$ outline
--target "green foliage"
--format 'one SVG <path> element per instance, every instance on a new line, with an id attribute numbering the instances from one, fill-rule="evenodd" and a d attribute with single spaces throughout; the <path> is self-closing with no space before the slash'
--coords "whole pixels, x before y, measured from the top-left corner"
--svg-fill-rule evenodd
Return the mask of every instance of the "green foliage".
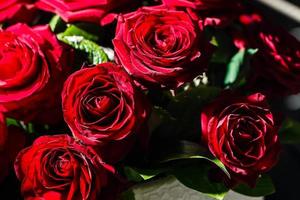
<path id="1" fill-rule="evenodd" d="M 26 123 L 22 121 L 17 120 L 12 118 L 6 118 L 6 125 L 9 126 L 15 126 L 21 128 L 26 132 L 31 134 L 34 133 L 34 124 L 32 123 Z"/>
<path id="2" fill-rule="evenodd" d="M 254 197 L 264 196 L 269 195 L 275 192 L 275 189 L 271 179 L 269 176 L 264 174 L 258 179 L 255 187 L 253 188 L 249 187 L 248 185 L 242 184 L 239 185 L 233 189 L 236 192 L 246 195 Z"/>
<path id="3" fill-rule="evenodd" d="M 224 84 L 227 85 L 234 83 L 238 76 L 240 69 L 240 68 L 244 61 L 245 53 L 246 52 L 245 49 L 240 49 L 231 59 L 228 65 L 227 66 L 227 72 L 224 80 Z"/>
<path id="4" fill-rule="evenodd" d="M 84 39 L 93 41 L 97 41 L 99 39 L 98 36 L 97 36 L 86 31 L 82 29 L 77 26 L 73 25 L 67 25 L 67 29 L 63 32 L 64 36 L 80 36 L 84 37 Z"/>
<path id="5" fill-rule="evenodd" d="M 124 172 L 127 178 L 127 180 L 137 182 L 145 181 L 155 177 L 156 176 L 166 171 L 162 169 L 142 169 L 134 168 L 126 166 L 124 168 Z"/>
<path id="6" fill-rule="evenodd" d="M 120 200 L 135 200 L 135 196 L 133 191 L 132 190 L 128 190 L 124 192 L 123 192 L 120 197 Z"/>
<path id="7" fill-rule="evenodd" d="M 82 36 L 73 35 L 75 36 L 64 35 L 64 33 L 62 33 L 57 35 L 58 39 L 69 45 L 78 50 L 85 52 L 87 55 L 88 60 L 90 64 L 94 64 L 94 65 L 106 62 L 108 61 L 108 58 L 106 54 L 102 48 L 97 44 L 91 41 L 86 39 Z"/>
<path id="8" fill-rule="evenodd" d="M 294 143 L 300 143 L 300 122 L 297 121 L 291 118 L 287 118 L 283 123 L 279 131 L 280 142 L 283 143 L 287 144 Z"/>
<path id="9" fill-rule="evenodd" d="M 198 191 L 205 194 L 218 200 L 222 200 L 225 196 L 229 190 L 229 189 L 225 187 L 223 183 L 219 182 L 213 182 L 213 181 L 209 179 L 208 174 L 209 174 L 210 166 L 205 163 L 199 163 L 196 165 L 189 165 L 181 166 L 177 168 L 173 171 L 174 176 L 178 179 L 181 183 L 190 188 Z"/>
<path id="10" fill-rule="evenodd" d="M 92 34 L 91 34 L 84 30 L 74 25 L 67 25 L 67 27 L 64 31 L 64 32 L 57 34 L 57 38 L 61 41 L 86 54 L 88 59 L 89 63 L 94 65 L 106 62 L 108 61 L 108 57 L 103 48 L 93 41 L 94 40 L 98 40 L 98 37 Z M 51 24 L 55 24 L 55 21 Z M 55 28 L 55 25 L 51 25 L 54 26 Z"/>
<path id="11" fill-rule="evenodd" d="M 237 82 L 243 83 L 245 80 L 245 74 L 242 73 L 246 71 L 247 71 L 248 66 L 244 66 L 243 70 L 242 67 L 244 65 L 248 65 L 248 61 L 250 56 L 254 55 L 257 51 L 257 49 L 246 49 L 242 48 L 232 57 L 227 66 L 227 71 L 225 76 L 224 83 L 226 85 L 233 85 L 231 84 L 240 85 L 235 83 L 236 82 L 239 81 Z"/>
<path id="12" fill-rule="evenodd" d="M 49 25 L 51 29 L 54 33 L 60 32 L 64 30 L 65 30 L 66 26 L 65 22 L 57 15 L 53 16 L 49 23 Z"/>
<path id="13" fill-rule="evenodd" d="M 198 144 L 193 142 L 185 141 L 179 141 L 179 142 L 168 147 L 166 149 L 163 154 L 159 156 L 160 160 L 159 161 L 160 163 L 164 163 L 172 161 L 187 160 L 185 159 L 192 160 L 190 159 L 199 160 L 203 160 L 208 161 L 212 164 L 216 165 L 218 167 L 230 178 L 230 174 L 229 173 L 225 167 L 222 162 L 215 158 L 205 149 Z"/>

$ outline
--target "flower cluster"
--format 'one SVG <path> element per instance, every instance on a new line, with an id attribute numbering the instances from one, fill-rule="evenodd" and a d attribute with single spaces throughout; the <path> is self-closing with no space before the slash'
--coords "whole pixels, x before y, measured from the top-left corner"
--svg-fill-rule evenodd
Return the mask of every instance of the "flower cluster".
<path id="1" fill-rule="evenodd" d="M 268 22 L 256 11 L 249 13 L 248 4 L 241 0 L 167 0 L 156 1 L 116 0 L 74 0 L 12 0 L 0 2 L 0 22 L 4 25 L 0 32 L 0 183 L 5 184 L 13 168 L 17 177 L 21 182 L 20 191 L 24 199 L 39 199 L 52 200 L 59 199 L 76 200 L 117 199 L 122 192 L 145 178 L 138 171 L 153 165 L 155 173 L 147 177 L 154 177 L 172 174 L 185 184 L 181 176 L 176 176 L 184 163 L 201 170 L 220 168 L 222 172 L 217 182 L 228 189 L 244 184 L 254 188 L 258 179 L 277 163 L 280 152 L 280 132 L 284 116 L 276 111 L 270 102 L 284 96 L 300 92 L 300 42 L 283 29 Z M 208 170 L 203 180 L 215 184 L 216 180 L 210 180 Z M 197 158 L 212 162 L 189 162 Z M 160 170 L 163 162 L 169 170 Z M 180 145 L 192 145 L 188 147 L 177 150 Z"/>

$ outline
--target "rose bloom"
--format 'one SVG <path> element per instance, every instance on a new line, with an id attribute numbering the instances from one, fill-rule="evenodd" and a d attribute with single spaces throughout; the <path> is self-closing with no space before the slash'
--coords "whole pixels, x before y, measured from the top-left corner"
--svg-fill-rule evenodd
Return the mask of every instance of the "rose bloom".
<path id="1" fill-rule="evenodd" d="M 118 63 L 122 65 L 131 76 L 138 82 L 144 86 L 149 87 L 176 88 L 205 71 L 212 53 L 212 47 L 209 42 L 205 37 L 203 29 L 200 29 L 196 23 L 192 20 L 188 14 L 182 11 L 176 11 L 160 7 L 143 7 L 136 11 L 119 17 L 116 31 L 116 35 L 113 41 Z"/>
<path id="2" fill-rule="evenodd" d="M 110 173 L 114 173 L 114 169 L 103 162 L 97 153 L 89 147 L 81 145 L 68 135 L 54 135 L 52 136 L 42 136 L 35 140 L 32 146 L 22 150 L 17 157 L 15 164 L 15 171 L 18 178 L 22 182 L 21 187 L 21 191 L 25 199 L 42 199 L 46 200 L 61 199 L 71 200 L 80 199 L 93 200 L 101 198 L 102 189 L 108 184 L 108 176 Z"/>
<path id="3" fill-rule="evenodd" d="M 0 22 L 5 22 L 5 23 L 9 22 L 13 23 L 18 22 L 29 22 L 33 19 L 35 14 L 36 14 L 36 9 L 34 5 L 35 0 L 0 0 Z"/>
<path id="4" fill-rule="evenodd" d="M 0 111 L 5 112 L 7 116 L 21 120 L 28 121 L 34 120 L 45 123 L 51 123 L 58 119 L 60 115 L 57 114 L 61 112 L 59 95 L 61 91 L 63 83 L 70 69 L 66 63 L 70 51 L 64 48 L 57 40 L 55 36 L 50 30 L 49 26 L 39 26 L 31 28 L 23 24 L 18 24 L 1 31 L 0 32 Z"/>
<path id="5" fill-rule="evenodd" d="M 251 65 L 253 72 L 250 78 L 255 86 L 253 87 L 257 87 L 271 95 L 280 95 L 278 96 L 293 94 L 300 92 L 300 42 L 294 37 L 284 30 L 279 28 L 273 27 L 269 25 L 265 24 L 261 24 L 259 30 L 250 33 L 254 34 L 250 45 L 258 49 L 258 51 L 251 60 Z"/>
<path id="6" fill-rule="evenodd" d="M 127 2 L 132 4 L 135 0 L 77 0 L 73 1 L 63 0 L 37 0 L 36 6 L 40 9 L 46 11 L 55 13 L 68 23 L 73 22 L 80 21 L 87 22 L 100 23 L 104 25 L 110 22 L 115 18 L 115 14 L 111 13 L 113 11 L 118 8 L 126 6 Z"/>
<path id="7" fill-rule="evenodd" d="M 24 147 L 25 143 L 25 136 L 23 132 L 20 128 L 12 126 L 7 127 L 6 124 L 5 118 L 0 112 L 0 183 L 3 181 L 8 174 L 11 169 L 13 169 L 13 163 L 19 151 Z"/>
<path id="8" fill-rule="evenodd" d="M 162 0 L 163 4 L 169 7 L 174 7 L 178 9 L 187 9 L 187 11 L 193 15 L 199 15 L 202 17 L 201 22 L 202 20 L 201 24 L 208 25 L 218 26 L 222 26 L 226 25 L 234 19 L 242 8 L 240 0 Z"/>
<path id="9" fill-rule="evenodd" d="M 103 146 L 104 150 L 110 154 L 111 159 L 118 154 L 122 154 L 131 149 L 126 145 L 132 137 L 137 137 L 137 134 L 144 131 L 143 126 L 146 120 L 149 111 L 147 102 L 142 93 L 137 90 L 127 73 L 119 66 L 112 63 L 104 63 L 93 67 L 81 69 L 70 76 L 66 81 L 62 95 L 64 117 L 72 132 L 75 137 L 87 144 L 98 146 Z M 110 145 L 115 142 L 119 142 L 116 148 L 110 151 Z"/>
<path id="10" fill-rule="evenodd" d="M 280 148 L 279 139 L 277 135 L 278 127 L 275 123 L 273 115 L 266 101 L 265 96 L 259 93 L 258 93 L 245 97 L 239 97 L 233 94 L 227 94 L 218 98 L 211 104 L 204 108 L 201 116 L 202 132 L 203 141 L 207 144 L 211 153 L 221 161 L 226 167 L 230 173 L 233 182 L 239 182 L 241 181 L 247 183 L 251 186 L 254 186 L 256 180 L 260 174 L 267 171 L 274 166 L 278 158 Z"/>

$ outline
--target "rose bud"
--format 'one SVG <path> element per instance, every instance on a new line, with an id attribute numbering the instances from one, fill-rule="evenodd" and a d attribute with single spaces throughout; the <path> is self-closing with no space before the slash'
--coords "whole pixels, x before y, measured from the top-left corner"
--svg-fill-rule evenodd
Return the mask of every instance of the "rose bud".
<path id="1" fill-rule="evenodd" d="M 76 72 L 69 77 L 65 83 L 62 95 L 64 119 L 69 126 L 74 136 L 86 144 L 97 146 L 108 152 L 104 155 L 110 158 L 108 160 L 118 160 L 117 157 L 123 157 L 130 148 L 133 138 L 139 137 L 140 133 L 144 134 L 144 124 L 148 115 L 148 104 L 142 93 L 137 90 L 127 73 L 119 66 L 112 63 L 103 63 L 96 66 L 88 68 L 84 68 Z"/>
<path id="2" fill-rule="evenodd" d="M 4 23 L 11 22 L 9 23 L 24 22 L 28 22 L 32 21 L 37 13 L 37 9 L 35 8 L 34 3 L 35 0 L 14 0 L 4 1 L 4 0 L 0 2 L 0 22 L 6 22 Z"/>
<path id="3" fill-rule="evenodd" d="M 7 127 L 6 124 L 5 118 L 0 112 L 0 183 L 2 182 L 9 173 L 10 170 L 13 169 L 13 163 L 18 153 L 25 145 L 25 135 L 22 129 L 14 126 L 11 126 Z"/>
<path id="4" fill-rule="evenodd" d="M 21 191 L 25 199 L 42 199 L 46 200 L 61 199 L 71 200 L 76 199 L 95 200 L 101 198 L 102 189 L 109 183 L 109 174 L 114 173 L 114 169 L 110 166 L 104 163 L 96 152 L 91 148 L 87 146 L 84 146 L 77 142 L 71 137 L 67 135 L 54 135 L 52 136 L 42 136 L 35 140 L 32 146 L 24 149 L 19 153 L 15 162 L 15 171 L 18 178 L 22 182 L 21 187 Z"/>
<path id="5" fill-rule="evenodd" d="M 200 23 L 205 25 L 220 26 L 228 25 L 228 23 L 238 16 L 238 14 L 242 8 L 241 1 L 239 0 L 162 0 L 163 4 L 166 6 L 170 7 L 174 7 L 177 9 L 186 9 L 192 15 L 201 16 L 202 19 L 201 19 Z"/>
<path id="6" fill-rule="evenodd" d="M 189 81 L 198 75 L 205 71 L 212 53 L 213 48 L 205 37 L 203 29 L 200 29 L 198 25 L 192 20 L 188 14 L 182 11 L 176 11 L 160 7 L 144 7 L 134 12 L 120 16 L 117 24 L 116 35 L 113 41 L 118 63 L 122 65 L 131 76 L 140 84 L 147 87 L 151 86 L 165 88 L 176 88 Z"/>
<path id="7" fill-rule="evenodd" d="M 117 9 L 122 10 L 123 7 L 126 10 L 128 6 L 125 5 L 128 3 L 134 3 L 136 0 L 95 0 L 91 1 L 77 0 L 76 2 L 72 1 L 62 0 L 37 0 L 36 6 L 40 9 L 46 11 L 50 12 L 55 13 L 61 17 L 65 21 L 69 23 L 74 22 L 79 22 L 77 21 L 85 22 L 100 23 L 103 25 L 107 24 L 113 21 L 116 16 L 113 12 Z"/>
<path id="8" fill-rule="evenodd" d="M 231 175 L 232 182 L 244 182 L 254 187 L 256 180 L 260 174 L 266 172 L 274 166 L 278 158 L 280 147 L 278 135 L 278 127 L 275 123 L 274 117 L 267 103 L 264 95 L 257 93 L 246 97 L 239 97 L 236 95 L 225 95 L 218 98 L 211 104 L 204 108 L 201 116 L 202 134 L 203 142 L 207 144 L 210 151 L 216 157 L 225 165 Z"/>
<path id="9" fill-rule="evenodd" d="M 42 123 L 53 123 L 62 118 L 61 109 L 61 102 L 59 97 L 64 81 L 70 70 L 66 63 L 70 51 L 64 48 L 58 41 L 48 26 L 39 26 L 31 28 L 24 24 L 18 24 L 1 31 L 0 32 L 0 107 L 0 111 L 5 113 L 9 117 L 25 121 L 34 121 Z"/>

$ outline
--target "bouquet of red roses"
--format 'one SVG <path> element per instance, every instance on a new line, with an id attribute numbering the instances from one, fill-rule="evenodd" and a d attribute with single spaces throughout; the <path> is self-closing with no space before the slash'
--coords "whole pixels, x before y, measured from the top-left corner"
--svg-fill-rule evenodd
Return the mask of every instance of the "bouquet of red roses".
<path id="1" fill-rule="evenodd" d="M 275 103 L 282 97 L 300 92 L 300 42 L 284 30 L 271 23 L 254 8 L 242 0 L 163 0 L 159 1 L 119 0 L 76 0 L 72 1 L 52 0 L 11 0 L 0 2 L 0 20 L 2 28 L 0 34 L 0 178 L 1 186 L 19 179 L 18 190 L 24 199 L 66 200 L 127 199 L 131 187 L 142 182 L 159 179 L 166 176 L 173 176 L 186 186 L 215 198 L 222 199 L 230 189 L 246 195 L 263 196 L 275 191 L 267 173 L 278 161 L 281 143 L 299 140 L 298 131 L 300 124 L 282 113 Z"/>

